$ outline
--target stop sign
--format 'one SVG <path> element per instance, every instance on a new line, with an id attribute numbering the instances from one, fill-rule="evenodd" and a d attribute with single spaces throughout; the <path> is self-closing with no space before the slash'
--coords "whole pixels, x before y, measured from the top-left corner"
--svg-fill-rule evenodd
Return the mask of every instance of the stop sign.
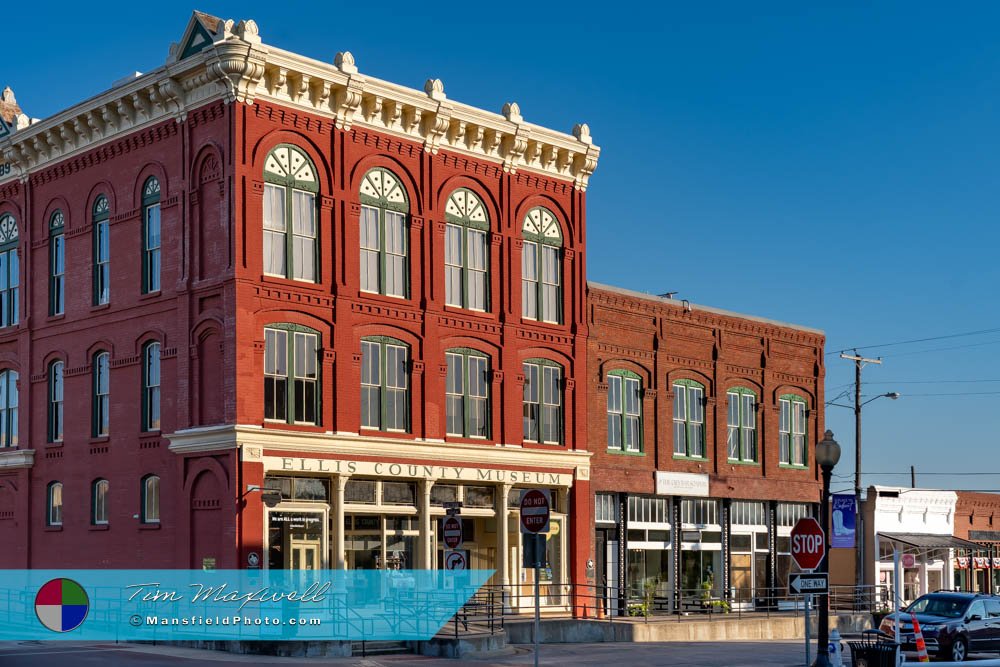
<path id="1" fill-rule="evenodd" d="M 449 516 L 444 518 L 442 526 L 443 540 L 448 548 L 453 549 L 457 549 L 462 543 L 462 525 L 460 519 L 454 516 Z"/>
<path id="2" fill-rule="evenodd" d="M 796 523 L 791 532 L 791 556 L 802 570 L 813 570 L 818 567 L 826 552 L 826 540 L 825 531 L 815 519 L 810 517 L 806 517 L 801 519 Z"/>

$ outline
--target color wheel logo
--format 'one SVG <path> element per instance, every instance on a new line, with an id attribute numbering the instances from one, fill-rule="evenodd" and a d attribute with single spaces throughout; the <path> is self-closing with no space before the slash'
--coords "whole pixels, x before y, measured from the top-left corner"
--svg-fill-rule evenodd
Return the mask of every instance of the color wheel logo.
<path id="1" fill-rule="evenodd" d="M 85 590 L 75 581 L 65 578 L 58 578 L 49 581 L 40 588 L 35 599 L 35 612 L 40 622 L 48 629 L 59 633 L 72 631 L 81 625 L 86 618 L 89 610 L 89 599 Z"/>

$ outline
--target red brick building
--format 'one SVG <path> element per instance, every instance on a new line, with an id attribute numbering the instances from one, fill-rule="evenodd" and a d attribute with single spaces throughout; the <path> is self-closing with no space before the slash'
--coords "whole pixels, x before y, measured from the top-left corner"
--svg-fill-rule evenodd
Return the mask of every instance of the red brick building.
<path id="1" fill-rule="evenodd" d="M 797 519 L 816 510 L 822 488 L 813 459 L 814 446 L 823 433 L 824 336 L 819 331 L 591 283 L 588 298 L 588 387 L 589 436 L 596 507 L 595 549 L 597 577 L 621 604 L 641 596 L 647 584 L 676 605 L 707 593 L 750 605 L 766 596 L 769 588 L 786 589 L 790 568 L 789 532 Z"/>
<path id="2" fill-rule="evenodd" d="M 957 491 L 957 498 L 954 525 L 954 535 L 958 538 L 979 544 L 981 549 L 964 551 L 955 550 L 953 587 L 957 590 L 968 590 L 995 594 L 1000 591 L 1000 494 L 983 492 Z"/>
<path id="3" fill-rule="evenodd" d="M 600 153 L 583 124 L 567 135 L 527 123 L 513 102 L 497 115 L 451 101 L 437 79 L 418 91 L 362 76 L 348 52 L 329 65 L 263 44 L 253 21 L 235 23 L 196 13 L 164 66 L 42 121 L 27 120 L 7 94 L 0 136 L 0 489 L 1 567 L 441 567 L 437 524 L 447 502 L 462 501 L 466 551 L 472 567 L 497 568 L 496 583 L 531 586 L 531 571 L 522 570 L 515 508 L 522 488 L 552 488 L 554 507 L 543 603 L 564 606 L 569 583 L 586 581 L 592 522 L 583 367 L 586 358 L 585 189 Z"/>

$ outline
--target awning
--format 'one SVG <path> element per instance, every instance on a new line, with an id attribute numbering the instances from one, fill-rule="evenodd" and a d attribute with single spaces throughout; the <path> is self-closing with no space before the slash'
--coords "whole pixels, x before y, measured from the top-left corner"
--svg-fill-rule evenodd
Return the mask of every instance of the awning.
<path id="1" fill-rule="evenodd" d="M 949 548 L 967 550 L 986 550 L 988 547 L 949 535 L 943 535 L 912 533 L 879 533 L 879 537 L 899 542 L 908 546 L 920 549 L 934 549 Z"/>

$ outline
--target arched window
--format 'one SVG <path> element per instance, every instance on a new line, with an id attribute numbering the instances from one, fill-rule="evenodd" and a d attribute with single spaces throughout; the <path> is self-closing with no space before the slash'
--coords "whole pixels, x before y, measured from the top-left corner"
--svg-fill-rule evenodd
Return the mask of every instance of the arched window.
<path id="1" fill-rule="evenodd" d="M 481 199 L 471 191 L 463 188 L 457 190 L 449 197 L 445 209 L 446 226 L 445 233 L 445 259 L 446 273 L 445 296 L 448 305 L 483 311 L 489 310 L 488 294 L 489 286 L 489 260 L 488 243 L 489 219 Z"/>
<path id="2" fill-rule="evenodd" d="M 704 408 L 705 396 L 704 386 L 692 380 L 678 380 L 673 383 L 674 397 L 673 419 L 674 431 L 674 457 L 705 458 Z"/>
<path id="3" fill-rule="evenodd" d="M 387 337 L 379 336 L 362 339 L 361 424 L 363 428 L 402 432 L 408 432 L 410 428 L 409 365 L 409 347 L 401 341 Z"/>
<path id="4" fill-rule="evenodd" d="M 49 314 L 53 316 L 63 314 L 65 309 L 65 256 L 64 215 L 60 209 L 53 213 L 49 223 L 49 229 L 50 251 L 49 255 L 50 263 L 49 294 Z"/>
<path id="5" fill-rule="evenodd" d="M 16 447 L 18 443 L 18 372 L 11 370 L 0 371 L 0 447 Z"/>
<path id="6" fill-rule="evenodd" d="M 617 451 L 642 452 L 642 437 L 641 420 L 642 416 L 641 389 L 641 379 L 636 373 L 625 370 L 615 370 L 608 373 L 607 378 L 608 393 L 607 410 L 608 449 Z"/>
<path id="7" fill-rule="evenodd" d="M 142 431 L 155 431 L 160 429 L 160 387 L 161 381 L 160 364 L 161 346 L 159 342 L 154 341 L 145 344 L 143 348 L 142 399 Z"/>
<path id="8" fill-rule="evenodd" d="M 63 484 L 57 481 L 53 481 L 48 484 L 47 489 L 47 501 L 46 524 L 49 526 L 61 526 L 63 522 L 63 501 L 62 496 L 63 488 Z"/>
<path id="9" fill-rule="evenodd" d="M 446 351 L 447 371 L 446 394 L 446 423 L 448 435 L 472 438 L 488 438 L 490 434 L 490 411 L 489 400 L 490 360 L 487 355 L 476 350 L 461 348 Z"/>
<path id="10" fill-rule="evenodd" d="M 59 442 L 63 441 L 64 417 L 64 361 L 56 360 L 49 364 L 48 373 L 48 426 L 47 433 L 49 442 Z"/>
<path id="11" fill-rule="evenodd" d="M 552 212 L 543 207 L 535 207 L 526 214 L 522 227 L 523 242 L 522 259 L 522 313 L 524 318 L 553 323 L 562 323 L 561 287 L 561 250 L 563 243 L 563 237 L 557 220 Z"/>
<path id="12" fill-rule="evenodd" d="M 730 461 L 745 462 L 757 462 L 756 403 L 756 395 L 752 390 L 741 387 L 734 387 L 727 391 L 728 411 L 727 424 L 728 428 L 727 439 L 728 457 Z"/>
<path id="13" fill-rule="evenodd" d="M 265 353 L 264 376 L 265 420 L 289 423 L 319 424 L 320 387 L 319 380 L 319 332 L 302 326 L 289 324 L 274 324 L 265 328 Z"/>
<path id="14" fill-rule="evenodd" d="M 14 218 L 8 214 L 0 216 L 0 328 L 15 325 L 19 322 L 19 262 L 18 247 L 19 239 L 18 226 Z"/>
<path id="15" fill-rule="evenodd" d="M 404 298 L 408 297 L 408 232 L 407 215 L 409 211 L 408 199 L 402 183 L 392 172 L 382 168 L 375 168 L 365 174 L 360 189 L 361 212 L 360 225 L 361 271 L 361 291 L 369 292 Z"/>
<path id="16" fill-rule="evenodd" d="M 108 197 L 100 194 L 94 202 L 92 214 L 93 236 L 93 276 L 94 306 L 109 303 L 110 297 L 110 238 L 109 234 L 110 208 Z"/>
<path id="17" fill-rule="evenodd" d="M 315 166 L 306 154 L 294 146 L 283 144 L 273 149 L 266 158 L 264 168 L 264 205 L 263 238 L 264 273 L 297 280 L 318 282 L 316 194 L 320 191 Z"/>
<path id="18" fill-rule="evenodd" d="M 141 514 L 141 522 L 147 524 L 160 522 L 160 478 L 155 475 L 147 475 L 141 479 L 141 497 L 142 501 Z"/>
<path id="19" fill-rule="evenodd" d="M 523 402 L 523 439 L 528 442 L 540 442 L 548 444 L 563 444 L 563 370 L 561 366 L 549 360 L 543 359 L 528 359 L 521 365 L 524 377 Z"/>
<path id="20" fill-rule="evenodd" d="M 160 182 L 154 177 L 150 177 L 146 181 L 143 188 L 142 203 L 143 233 L 142 256 L 142 294 L 160 291 L 161 253 L 161 235 Z"/>
<path id="21" fill-rule="evenodd" d="M 97 479 L 92 484 L 92 496 L 91 521 L 93 525 L 105 525 L 109 523 L 109 505 L 108 501 L 109 483 L 106 479 Z"/>
<path id="22" fill-rule="evenodd" d="M 109 435 L 110 385 L 109 377 L 110 369 L 110 353 L 101 351 L 95 354 L 92 361 L 92 388 L 93 394 L 92 417 L 92 437 L 98 437 Z"/>
<path id="23" fill-rule="evenodd" d="M 795 394 L 784 394 L 779 399 L 780 416 L 779 421 L 779 464 L 802 467 L 807 466 L 807 404 L 805 399 Z"/>

